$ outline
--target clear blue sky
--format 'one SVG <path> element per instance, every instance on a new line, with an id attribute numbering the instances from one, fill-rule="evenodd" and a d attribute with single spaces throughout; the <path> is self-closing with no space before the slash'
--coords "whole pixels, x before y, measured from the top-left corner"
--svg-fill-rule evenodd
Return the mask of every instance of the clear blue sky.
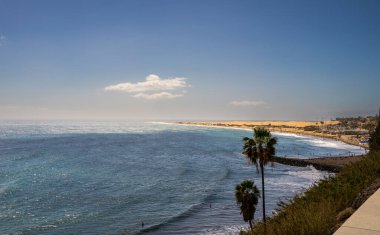
<path id="1" fill-rule="evenodd" d="M 180 1 L 176 0 L 78 1 L 0 0 L 0 119 L 101 119 L 106 118 L 129 119 L 261 119 L 278 120 L 301 119 L 317 120 L 342 116 L 376 114 L 380 102 L 380 1 L 355 0 L 297 1 L 240 1 L 202 0 Z M 145 78 L 153 74 L 154 81 Z"/>

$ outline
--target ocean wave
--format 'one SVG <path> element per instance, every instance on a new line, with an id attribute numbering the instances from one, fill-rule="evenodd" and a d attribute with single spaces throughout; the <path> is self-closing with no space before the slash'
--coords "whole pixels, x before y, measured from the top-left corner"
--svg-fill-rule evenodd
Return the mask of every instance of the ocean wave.
<path id="1" fill-rule="evenodd" d="M 294 168 L 290 170 L 286 170 L 281 173 L 279 177 L 270 177 L 266 178 L 267 188 L 275 190 L 287 188 L 292 191 L 297 192 L 299 190 L 303 190 L 309 187 L 314 183 L 319 180 L 334 175 L 333 173 L 329 173 L 324 171 L 320 171 L 314 168 L 314 167 L 310 165 L 306 167 L 291 167 Z"/>
<path id="2" fill-rule="evenodd" d="M 311 138 L 308 136 L 302 135 L 293 133 L 281 132 L 274 131 L 270 133 L 274 134 L 276 136 L 293 137 L 304 139 Z"/>
<path id="3" fill-rule="evenodd" d="M 316 169 L 311 165 L 306 166 L 308 167 L 304 167 L 304 170 L 288 171 L 287 174 L 291 176 L 295 176 L 298 178 L 306 179 L 311 181 L 311 182 L 334 174 L 323 171 L 320 171 Z"/>
<path id="4" fill-rule="evenodd" d="M 231 172 L 231 170 L 227 167 L 226 166 L 224 173 L 224 174 L 221 179 L 222 180 L 226 179 L 230 176 Z"/>
<path id="5" fill-rule="evenodd" d="M 39 227 L 43 229 L 56 228 L 57 226 L 58 225 L 48 224 L 46 225 L 40 225 Z"/>
<path id="6" fill-rule="evenodd" d="M 311 144 L 312 146 L 326 148 L 341 149 L 339 150 L 355 151 L 355 153 L 360 154 L 366 153 L 365 152 L 365 150 L 361 147 L 353 145 L 348 144 L 343 142 L 331 139 L 326 139 L 321 137 L 304 135 L 292 133 L 275 132 L 271 132 L 277 136 L 290 137 L 294 137 L 301 140 L 303 142 Z"/>
<path id="7" fill-rule="evenodd" d="M 251 133 L 252 129 L 248 128 L 237 127 L 223 126 L 204 125 L 196 124 L 177 124 L 177 125 L 193 127 L 209 128 L 212 129 L 210 128 L 222 129 L 226 129 L 239 130 L 250 131 Z"/>
<path id="8" fill-rule="evenodd" d="M 18 182 L 18 180 L 11 180 L 13 181 L 8 181 L 10 182 L 0 184 L 0 195 L 5 194 L 12 191 L 13 186 L 17 184 Z"/>
<path id="9" fill-rule="evenodd" d="M 217 228 L 207 229 L 206 230 L 201 232 L 200 234 L 203 235 L 234 235 L 239 234 L 240 231 L 245 231 L 249 228 L 246 226 L 232 225 L 228 225 L 226 226 L 222 226 Z"/>
<path id="10" fill-rule="evenodd" d="M 156 230 L 158 230 L 165 226 L 176 223 L 176 222 L 189 217 L 193 214 L 198 212 L 201 209 L 209 204 L 208 202 L 213 200 L 211 199 L 215 196 L 214 192 L 207 195 L 207 196 L 203 198 L 202 202 L 193 205 L 186 210 L 181 212 L 165 221 L 162 222 L 158 224 L 153 225 L 143 229 L 136 233 L 137 234 L 162 234 Z"/>
<path id="11" fill-rule="evenodd" d="M 313 139 L 308 139 L 306 140 L 309 144 L 310 143 L 315 146 L 320 147 L 332 148 L 339 149 L 346 149 L 351 145 L 345 144 L 346 143 L 331 140 Z"/>
<path id="12" fill-rule="evenodd" d="M 9 187 L 7 186 L 0 186 L 0 195 L 6 193 L 8 191 Z"/>

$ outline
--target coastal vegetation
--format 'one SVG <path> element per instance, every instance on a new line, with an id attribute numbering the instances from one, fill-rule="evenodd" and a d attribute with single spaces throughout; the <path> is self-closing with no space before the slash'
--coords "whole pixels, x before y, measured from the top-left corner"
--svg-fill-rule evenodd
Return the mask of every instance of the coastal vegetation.
<path id="1" fill-rule="evenodd" d="M 369 186 L 374 181 L 380 177 L 380 151 L 374 151 L 364 156 L 362 160 L 346 166 L 336 176 L 332 177 L 326 178 L 316 183 L 304 193 L 298 195 L 289 201 L 285 202 L 279 202 L 278 209 L 274 212 L 272 217 L 268 219 L 266 223 L 259 223 L 250 231 L 241 233 L 248 235 L 265 234 L 269 235 L 308 234 L 331 234 L 339 221 L 337 219 L 338 214 L 346 209 L 351 207 L 355 199 L 361 191 Z"/>
<path id="2" fill-rule="evenodd" d="M 260 168 L 262 183 L 262 198 L 263 214 L 263 218 L 264 224 L 266 220 L 265 205 L 265 185 L 264 180 L 265 176 L 264 171 L 264 166 L 270 162 L 274 162 L 275 152 L 275 146 L 277 142 L 276 138 L 272 137 L 270 132 L 263 128 L 254 128 L 253 138 L 245 137 L 243 139 L 243 150 L 242 154 L 244 154 L 248 161 L 256 166 L 257 169 Z"/>
<path id="3" fill-rule="evenodd" d="M 235 193 L 235 197 L 236 201 L 240 208 L 244 221 L 249 223 L 251 229 L 253 228 L 252 221 L 254 219 L 254 215 L 260 194 L 259 191 L 253 181 L 247 180 L 246 180 L 241 183 L 237 185 L 236 184 Z"/>
<path id="4" fill-rule="evenodd" d="M 359 207 L 358 200 L 364 202 L 363 193 L 369 186 L 373 188 L 373 182 L 379 181 L 380 177 L 380 121 L 379 115 L 375 119 L 369 118 L 364 119 L 358 118 L 364 122 L 371 124 L 366 126 L 370 128 L 369 145 L 370 153 L 362 157 L 361 160 L 353 162 L 347 165 L 337 174 L 333 177 L 326 178 L 316 183 L 304 193 L 299 194 L 289 201 L 280 201 L 276 210 L 273 215 L 267 222 L 259 223 L 250 231 L 241 233 L 248 235 L 264 234 L 269 235 L 274 234 L 278 235 L 297 234 L 332 234 L 341 224 L 346 219 Z M 357 120 L 353 119 L 351 120 L 339 120 L 344 125 L 350 125 Z M 374 186 L 378 189 L 378 183 Z M 374 119 L 377 123 L 373 124 Z"/>

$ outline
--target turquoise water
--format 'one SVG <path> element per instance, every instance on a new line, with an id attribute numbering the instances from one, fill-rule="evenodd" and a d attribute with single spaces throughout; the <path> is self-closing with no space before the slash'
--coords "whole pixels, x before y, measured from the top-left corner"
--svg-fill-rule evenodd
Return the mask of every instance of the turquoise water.
<path id="1" fill-rule="evenodd" d="M 252 179 L 260 186 L 259 176 L 254 167 L 247 165 L 241 154 L 241 137 L 251 135 L 250 131 L 234 129 L 198 127 L 159 123 L 97 122 L 3 122 L 0 126 L 0 234 L 12 233 L 33 234 L 176 234 L 235 234 L 242 228 L 246 227 L 234 200 L 234 186 L 245 179 Z M 267 205 L 269 215 L 279 201 L 290 198 L 327 174 L 309 167 L 301 168 L 277 164 L 266 169 Z M 278 133 L 278 155 L 297 157 L 305 156 L 312 157 L 334 155 L 359 154 L 364 152 L 360 148 L 333 141 Z M 260 220 L 261 212 L 260 206 L 255 217 Z"/>

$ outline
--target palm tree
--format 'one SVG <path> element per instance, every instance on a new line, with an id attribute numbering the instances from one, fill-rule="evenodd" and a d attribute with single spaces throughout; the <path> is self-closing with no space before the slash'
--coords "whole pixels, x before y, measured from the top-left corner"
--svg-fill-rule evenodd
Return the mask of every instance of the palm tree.
<path id="1" fill-rule="evenodd" d="M 253 228 L 252 223 L 253 218 L 254 220 L 254 214 L 256 210 L 256 206 L 258 202 L 258 198 L 260 197 L 259 191 L 253 181 L 247 180 L 246 180 L 241 183 L 237 185 L 236 184 L 235 192 L 235 196 L 237 204 L 240 206 L 241 213 L 245 222 L 249 222 L 249 224 L 251 229 Z"/>
<path id="2" fill-rule="evenodd" d="M 254 131 L 253 138 L 249 138 L 247 137 L 243 138 L 243 150 L 242 154 L 248 159 L 250 163 L 254 164 L 258 168 L 260 167 L 262 182 L 262 188 L 263 210 L 263 217 L 264 223 L 266 222 L 265 209 L 265 196 L 264 173 L 264 166 L 270 162 L 274 162 L 275 150 L 275 146 L 277 142 L 276 138 L 272 137 L 271 132 L 263 128 L 255 128 Z"/>

